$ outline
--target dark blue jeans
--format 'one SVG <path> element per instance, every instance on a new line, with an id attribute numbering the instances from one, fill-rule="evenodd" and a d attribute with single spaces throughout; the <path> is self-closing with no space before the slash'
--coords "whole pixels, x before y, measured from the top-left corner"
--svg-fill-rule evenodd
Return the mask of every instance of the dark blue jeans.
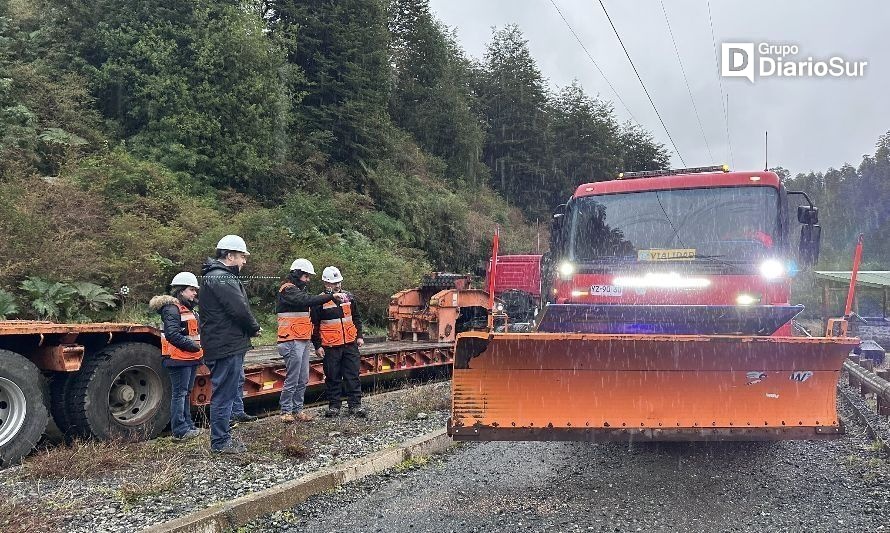
<path id="1" fill-rule="evenodd" d="M 243 385 L 246 379 L 243 365 L 246 354 L 240 355 L 240 363 L 241 367 L 239 373 L 237 386 L 238 392 L 233 399 L 232 416 L 241 415 L 246 415 L 243 400 Z"/>
<path id="2" fill-rule="evenodd" d="M 190 366 L 167 366 L 166 369 L 169 375 L 171 383 L 171 430 L 174 437 L 181 437 L 187 432 L 195 428 L 191 415 L 190 393 L 194 385 L 198 365 Z"/>
<path id="3" fill-rule="evenodd" d="M 238 383 L 242 367 L 243 355 L 236 355 L 213 361 L 206 362 L 211 374 L 212 392 L 210 406 L 210 417 L 211 435 L 210 442 L 212 450 L 220 450 L 228 443 L 231 437 L 230 428 L 230 422 L 234 400 L 240 393 Z"/>

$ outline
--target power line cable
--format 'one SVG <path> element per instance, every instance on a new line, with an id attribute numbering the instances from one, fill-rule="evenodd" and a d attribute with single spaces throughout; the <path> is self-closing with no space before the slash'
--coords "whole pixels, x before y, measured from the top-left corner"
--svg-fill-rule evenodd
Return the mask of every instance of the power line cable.
<path id="1" fill-rule="evenodd" d="M 625 53 L 627 58 L 631 65 L 639 81 L 655 112 L 683 166 L 686 166 L 685 162 L 658 110 L 636 67 L 631 58 L 628 51 L 623 42 L 617 29 L 612 21 L 602 0 L 598 0 L 615 34 Z"/>
<path id="2" fill-rule="evenodd" d="M 685 84 L 699 125 L 701 134 L 707 148 L 711 162 L 715 162 L 710 146 L 704 131 L 703 124 L 692 93 L 677 44 L 670 24 L 665 5 L 663 0 L 661 0 L 661 5 L 665 20 L 674 48 Z"/>
<path id="3" fill-rule="evenodd" d="M 639 123 L 627 105 L 621 97 L 616 88 L 612 84 L 594 59 L 578 35 L 572 27 L 554 0 L 549 0 L 569 30 L 575 38 L 589 59 L 596 69 L 606 82 L 629 115 L 633 121 Z"/>
<path id="4" fill-rule="evenodd" d="M 721 99 L 721 103 L 723 109 L 726 131 L 727 144 L 728 146 L 730 163 L 734 168 L 734 161 L 732 145 L 729 126 L 728 111 L 728 98 L 725 94 L 721 76 L 714 28 L 710 3 L 710 0 L 707 0 L 708 17 L 712 40 L 713 49 L 717 76 L 720 89 Z"/>

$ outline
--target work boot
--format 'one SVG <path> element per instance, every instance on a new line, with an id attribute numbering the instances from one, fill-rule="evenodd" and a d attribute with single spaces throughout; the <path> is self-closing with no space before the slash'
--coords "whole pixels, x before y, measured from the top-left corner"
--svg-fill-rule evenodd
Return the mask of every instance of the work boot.
<path id="1" fill-rule="evenodd" d="M 242 412 L 243 413 L 232 414 L 232 420 L 236 422 L 252 422 L 258 420 L 258 417 Z"/>
<path id="2" fill-rule="evenodd" d="M 296 415 L 295 416 L 296 421 L 302 422 L 306 422 L 314 420 L 314 417 L 310 415 L 304 411 L 302 411 Z"/>
<path id="3" fill-rule="evenodd" d="M 334 407 L 328 407 L 328 408 L 323 415 L 327 418 L 332 418 L 339 417 L 340 415 L 340 408 Z"/>
<path id="4" fill-rule="evenodd" d="M 230 439 L 223 447 L 219 449 L 215 449 L 211 448 L 211 453 L 216 453 L 230 455 L 237 455 L 246 452 L 246 446 L 240 441 L 234 439 Z"/>
<path id="5" fill-rule="evenodd" d="M 361 418 L 367 418 L 367 410 L 360 405 L 356 406 L 349 406 L 349 414 L 356 417 Z"/>
<path id="6" fill-rule="evenodd" d="M 296 420 L 295 416 L 291 413 L 285 413 L 280 416 L 280 420 L 284 423 L 294 423 Z"/>
<path id="7" fill-rule="evenodd" d="M 201 435 L 201 431 L 197 429 L 191 429 L 184 434 L 180 436 L 174 436 L 173 439 L 178 441 L 182 441 L 192 439 L 197 437 Z"/>

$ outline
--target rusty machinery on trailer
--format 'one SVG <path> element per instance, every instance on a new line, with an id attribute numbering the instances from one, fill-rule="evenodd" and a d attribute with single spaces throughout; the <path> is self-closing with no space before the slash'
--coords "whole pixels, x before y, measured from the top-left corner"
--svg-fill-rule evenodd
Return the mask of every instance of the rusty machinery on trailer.
<path id="1" fill-rule="evenodd" d="M 547 302 L 532 333 L 487 331 L 461 333 L 456 342 L 449 435 L 458 440 L 750 440 L 835 438 L 844 431 L 836 413 L 836 385 L 845 358 L 859 340 L 845 336 L 844 320 L 833 321 L 825 337 L 793 337 L 790 320 L 804 308 L 789 304 L 791 249 L 788 194 L 775 174 L 768 172 L 735 172 L 719 167 L 625 175 L 623 180 L 582 185 L 553 221 L 550 250 L 541 279 L 547 281 Z M 815 206 L 797 207 L 801 233 L 798 260 L 807 266 L 816 262 L 820 230 Z"/>
<path id="2" fill-rule="evenodd" d="M 389 317 L 388 336 L 389 340 L 425 340 L 439 342 L 454 342 L 459 331 L 486 327 L 486 319 L 488 315 L 489 296 L 486 291 L 469 287 L 473 276 L 456 274 L 436 273 L 424 277 L 419 287 L 403 290 L 392 296 L 389 307 Z"/>

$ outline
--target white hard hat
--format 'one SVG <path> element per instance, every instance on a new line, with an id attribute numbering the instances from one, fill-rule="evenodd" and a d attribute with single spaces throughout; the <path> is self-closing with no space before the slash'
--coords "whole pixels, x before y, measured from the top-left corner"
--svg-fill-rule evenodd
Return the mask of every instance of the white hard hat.
<path id="1" fill-rule="evenodd" d="M 193 273 L 189 272 L 181 272 L 174 276 L 170 284 L 172 286 L 183 286 L 199 288 L 197 277 Z"/>
<path id="2" fill-rule="evenodd" d="M 297 270 L 313 275 L 315 275 L 314 267 L 310 261 L 304 258 L 299 258 L 294 261 L 291 266 L 291 270 Z"/>
<path id="3" fill-rule="evenodd" d="M 246 255 L 250 255 L 247 249 L 244 239 L 237 235 L 226 235 L 217 243 L 217 249 L 241 252 Z"/>
<path id="4" fill-rule="evenodd" d="M 322 281 L 329 283 L 338 283 L 343 281 L 343 277 L 340 271 L 337 267 L 331 266 L 327 266 L 323 271 L 322 277 Z"/>

